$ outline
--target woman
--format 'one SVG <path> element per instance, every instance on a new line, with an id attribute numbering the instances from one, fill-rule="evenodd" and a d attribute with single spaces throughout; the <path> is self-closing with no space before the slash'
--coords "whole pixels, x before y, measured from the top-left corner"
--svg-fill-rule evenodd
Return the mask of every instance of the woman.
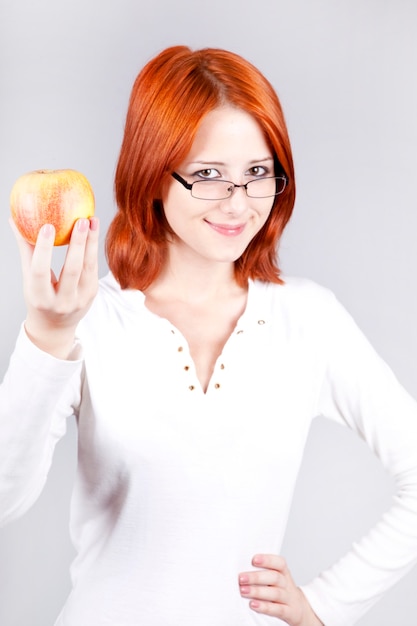
<path id="1" fill-rule="evenodd" d="M 97 284 L 98 220 L 77 222 L 60 279 L 49 277 L 54 228 L 44 225 L 34 249 L 17 236 L 22 258 L 27 315 L 1 391 L 1 515 L 4 522 L 19 516 L 35 501 L 46 479 L 56 441 L 63 436 L 67 417 L 76 415 L 79 435 L 79 458 L 71 511 L 71 532 L 77 555 L 71 571 L 73 590 L 55 625 L 238 626 L 286 623 L 292 626 L 340 626 L 353 623 L 417 561 L 417 408 L 330 292 L 308 281 L 281 278 L 275 250 L 293 208 L 295 189 L 290 145 L 279 101 L 272 87 L 252 65 L 230 52 L 210 49 L 193 52 L 182 46 L 165 50 L 142 69 L 133 87 L 115 182 L 118 210 L 106 238 L 110 274 Z M 311 420 L 321 414 L 349 426 L 362 435 L 396 478 L 399 494 L 390 513 L 338 563 L 302 588 L 296 586 L 280 550 L 295 482 Z"/>

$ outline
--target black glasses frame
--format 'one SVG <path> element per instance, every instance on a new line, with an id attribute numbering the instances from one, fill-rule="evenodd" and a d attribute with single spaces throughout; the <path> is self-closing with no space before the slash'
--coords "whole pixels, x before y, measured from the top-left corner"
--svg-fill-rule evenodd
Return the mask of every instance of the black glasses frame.
<path id="1" fill-rule="evenodd" d="M 175 171 L 170 175 L 181 184 L 188 190 L 192 192 L 193 185 L 197 182 L 212 182 L 210 181 L 194 181 L 193 183 L 189 183 L 177 173 Z M 261 180 L 259 179 L 254 179 L 251 181 L 249 181 L 245 184 L 238 185 L 230 181 L 222 180 L 218 182 L 225 182 L 230 184 L 230 195 L 222 199 L 226 199 L 232 196 L 233 193 L 236 188 L 244 188 L 246 193 L 249 198 L 247 187 L 250 183 L 256 180 Z M 286 175 L 283 175 L 263 178 L 271 178 L 283 180 L 286 182 L 283 188 L 280 192 L 274 194 L 274 196 L 266 196 L 271 197 L 282 194 L 285 189 L 288 183 L 288 179 Z M 191 196 L 197 199 L 201 199 L 194 196 Z"/>

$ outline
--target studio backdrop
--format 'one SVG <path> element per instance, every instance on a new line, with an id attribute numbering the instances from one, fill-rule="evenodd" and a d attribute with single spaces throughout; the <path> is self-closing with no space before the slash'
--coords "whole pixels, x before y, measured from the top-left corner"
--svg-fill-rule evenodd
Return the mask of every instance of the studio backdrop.
<path id="1" fill-rule="evenodd" d="M 0 369 L 3 376 L 25 313 L 18 252 L 8 224 L 10 188 L 22 173 L 41 168 L 72 168 L 82 171 L 92 183 L 102 227 L 100 275 L 107 273 L 103 236 L 114 213 L 113 181 L 130 89 L 139 70 L 153 56 L 167 45 L 186 44 L 193 48 L 222 47 L 241 54 L 260 68 L 277 90 L 285 112 L 294 151 L 298 194 L 293 218 L 278 251 L 285 274 L 306 276 L 332 289 L 412 395 L 417 398 L 417 7 L 415 0 L 267 0 L 259 3 L 245 0 L 212 0 L 201 4 L 193 0 L 71 0 L 0 0 L 0 266 L 1 288 L 0 327 Z M 298 583 L 304 583 L 343 554 L 354 540 L 359 539 L 389 505 L 393 484 L 364 444 L 349 431 L 319 418 L 311 431 L 293 505 L 283 552 Z M 5 626 L 52 626 L 69 590 L 69 567 L 73 554 L 68 529 L 70 494 L 76 459 L 76 434 L 73 422 L 66 437 L 58 446 L 48 482 L 39 500 L 24 517 L 0 530 L 0 625 Z M 417 574 L 415 569 L 361 621 L 361 626 L 415 626 Z M 57 250 L 54 262 L 58 268 L 65 251 Z"/>

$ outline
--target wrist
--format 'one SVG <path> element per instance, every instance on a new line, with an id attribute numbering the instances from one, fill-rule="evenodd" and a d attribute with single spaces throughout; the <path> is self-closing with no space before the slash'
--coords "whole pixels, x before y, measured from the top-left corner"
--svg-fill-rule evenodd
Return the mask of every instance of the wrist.
<path id="1" fill-rule="evenodd" d="M 303 613 L 304 615 L 302 623 L 302 626 L 325 626 L 322 621 L 321 621 L 313 610 L 307 598 L 301 588 L 298 588 L 301 596 L 304 608 Z"/>
<path id="2" fill-rule="evenodd" d="M 24 325 L 26 334 L 32 343 L 38 348 L 56 358 L 66 360 L 69 356 L 74 346 L 75 336 L 75 328 L 45 328 L 41 325 L 32 323 L 34 322 L 27 319 Z"/>

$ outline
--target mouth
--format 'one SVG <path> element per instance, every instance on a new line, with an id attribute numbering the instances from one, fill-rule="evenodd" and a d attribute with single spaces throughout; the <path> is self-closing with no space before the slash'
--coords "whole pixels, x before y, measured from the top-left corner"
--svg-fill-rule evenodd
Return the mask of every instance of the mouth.
<path id="1" fill-rule="evenodd" d="M 230 237 L 234 237 L 241 234 L 245 228 L 245 224 L 221 224 L 215 223 L 205 220 L 205 221 L 213 230 L 222 235 Z"/>

